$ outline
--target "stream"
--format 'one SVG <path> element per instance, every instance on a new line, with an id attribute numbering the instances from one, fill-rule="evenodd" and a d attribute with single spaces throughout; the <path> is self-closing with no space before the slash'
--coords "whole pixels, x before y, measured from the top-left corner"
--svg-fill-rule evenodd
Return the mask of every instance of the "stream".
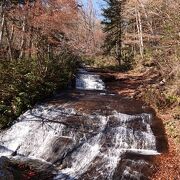
<path id="1" fill-rule="evenodd" d="M 15 159 L 24 162 L 28 161 L 41 163 L 42 167 L 38 168 L 45 168 L 53 167 L 53 180 L 131 180 L 149 179 L 148 177 L 153 165 L 148 159 L 160 154 L 157 145 L 157 138 L 153 130 L 155 122 L 155 117 L 154 113 L 141 103 L 130 98 L 123 98 L 106 90 L 106 86 L 100 76 L 92 72 L 80 69 L 76 78 L 76 90 L 70 90 L 66 93 L 62 93 L 44 103 L 36 105 L 33 109 L 27 111 L 19 117 L 12 127 L 0 133 L 0 156 L 5 156 L 11 159 Z"/>

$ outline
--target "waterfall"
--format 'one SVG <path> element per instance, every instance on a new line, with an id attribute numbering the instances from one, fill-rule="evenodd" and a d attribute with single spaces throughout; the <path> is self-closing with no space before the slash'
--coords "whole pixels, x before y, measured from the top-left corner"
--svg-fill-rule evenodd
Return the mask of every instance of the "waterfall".
<path id="1" fill-rule="evenodd" d="M 105 85 L 103 81 L 102 80 L 99 75 L 92 73 L 90 73 L 82 69 L 79 69 L 79 71 L 77 75 L 76 82 L 76 89 L 83 90 L 105 90 Z"/>
<path id="2" fill-rule="evenodd" d="M 52 164 L 56 167 L 57 171 L 54 178 L 55 180 L 96 179 L 109 179 L 138 179 L 146 177 L 144 168 L 148 169 L 150 166 L 149 162 L 140 157 L 157 155 L 159 154 L 156 148 L 156 138 L 151 128 L 153 119 L 153 117 L 151 113 L 144 112 L 132 115 L 123 113 L 117 110 L 110 108 L 107 113 L 99 113 L 99 111 L 89 112 L 82 112 L 73 100 L 69 100 L 68 102 L 57 104 L 59 103 L 49 103 L 49 102 L 36 106 L 31 110 L 29 110 L 20 116 L 15 124 L 10 128 L 0 133 L 0 156 L 14 157 L 36 159 Z M 101 77 L 90 74 L 90 78 L 87 72 L 82 72 L 77 78 L 76 83 L 77 89 L 86 89 L 103 90 L 105 86 L 99 79 Z M 102 102 L 106 96 L 107 95 L 102 95 Z M 135 159 L 136 155 L 141 158 Z M 95 94 L 92 98 L 96 99 Z M 78 98 L 77 102 L 81 100 Z M 110 96 L 106 98 L 112 98 Z"/>

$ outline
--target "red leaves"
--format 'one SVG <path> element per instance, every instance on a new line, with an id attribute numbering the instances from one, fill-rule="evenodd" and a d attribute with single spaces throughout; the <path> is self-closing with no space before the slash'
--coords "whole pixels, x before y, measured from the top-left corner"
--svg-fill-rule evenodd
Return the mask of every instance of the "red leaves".
<path id="1" fill-rule="evenodd" d="M 24 175 L 25 179 L 31 179 L 31 178 L 36 176 L 36 173 L 32 171 L 30 171 L 25 174 Z"/>
<path id="2" fill-rule="evenodd" d="M 14 165 L 16 166 L 12 168 L 16 169 L 16 171 L 21 180 L 31 180 L 33 178 L 38 176 L 38 174 L 34 169 L 33 171 L 32 167 L 26 165 L 21 163 L 22 164 Z"/>

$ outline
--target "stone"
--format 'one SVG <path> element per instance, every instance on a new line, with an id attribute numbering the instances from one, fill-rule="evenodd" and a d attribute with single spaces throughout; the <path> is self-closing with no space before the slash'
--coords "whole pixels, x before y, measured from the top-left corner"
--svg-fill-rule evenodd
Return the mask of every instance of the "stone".
<path id="1" fill-rule="evenodd" d="M 0 156 L 0 180 L 14 180 L 14 178 L 12 172 L 10 170 L 10 166 L 9 168 L 10 162 L 10 160 L 6 157 L 2 156 L 1 158 Z"/>

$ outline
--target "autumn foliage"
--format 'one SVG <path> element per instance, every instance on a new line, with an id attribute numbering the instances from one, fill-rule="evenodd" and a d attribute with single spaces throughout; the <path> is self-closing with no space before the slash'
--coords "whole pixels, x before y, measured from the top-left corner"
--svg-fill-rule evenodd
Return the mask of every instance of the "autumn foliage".
<path id="1" fill-rule="evenodd" d="M 58 90 L 66 87 L 76 69 L 76 65 L 79 58 L 76 50 L 75 52 L 75 43 L 72 35 L 77 29 L 77 24 L 78 10 L 76 2 L 72 0 L 64 0 L 60 1 L 49 1 L 43 5 L 42 1 L 28 2 L 23 4 L 19 4 L 12 2 L 9 4 L 2 4 L 0 34 L 0 69 L 1 73 L 0 80 L 1 91 L 0 100 L 0 114 L 1 112 L 0 120 L 1 128 L 11 124 L 21 113 L 31 107 L 31 105 L 44 98 L 52 95 Z"/>

